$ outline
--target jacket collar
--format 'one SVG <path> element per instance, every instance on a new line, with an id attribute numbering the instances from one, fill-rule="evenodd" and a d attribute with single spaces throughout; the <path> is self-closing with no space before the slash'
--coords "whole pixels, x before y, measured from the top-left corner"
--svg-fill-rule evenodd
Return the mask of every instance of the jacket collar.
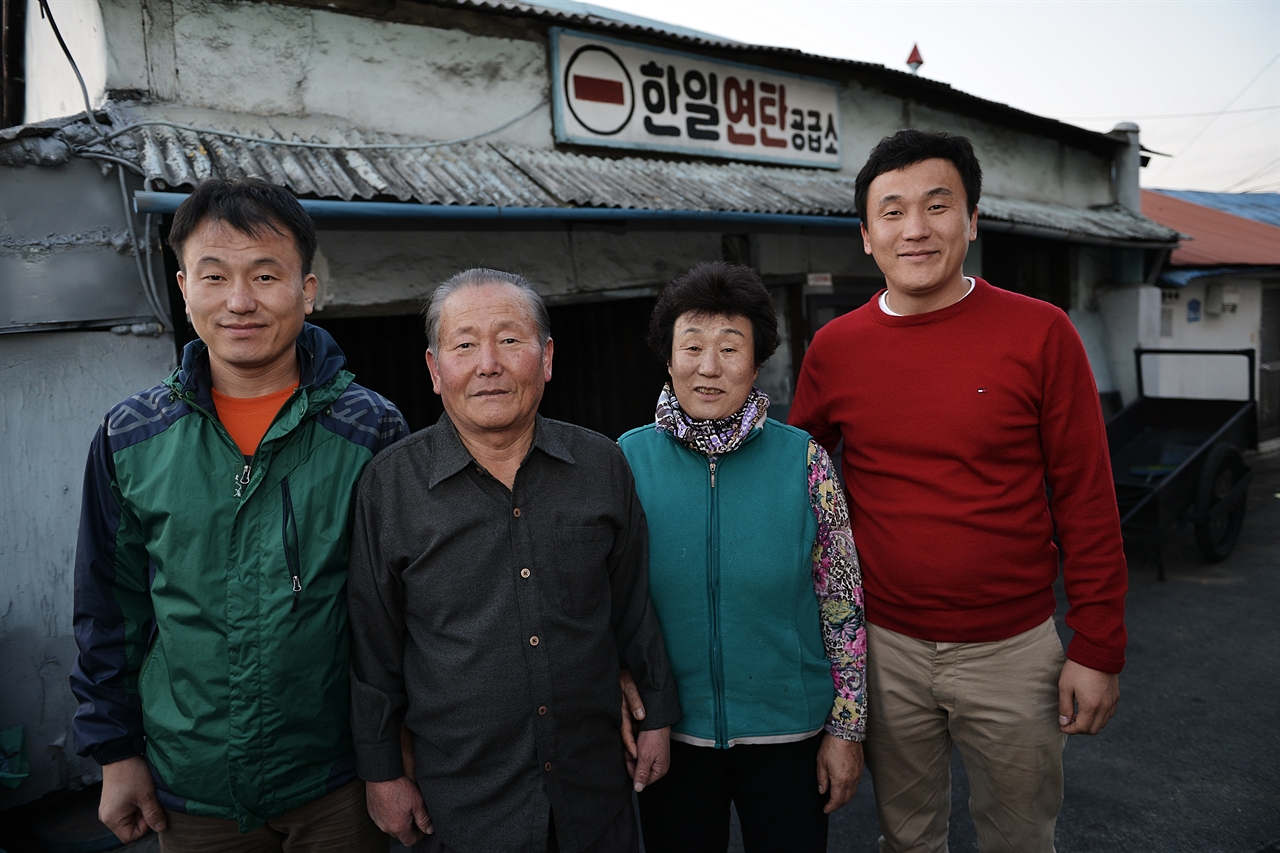
<path id="1" fill-rule="evenodd" d="M 321 387 L 335 378 L 345 365 L 345 356 L 336 342 L 325 329 L 306 323 L 295 342 L 300 366 L 300 388 Z M 184 347 L 181 363 L 170 384 L 194 395 L 195 403 L 212 411 L 211 379 L 207 345 L 197 337 Z"/>
<path id="2" fill-rule="evenodd" d="M 428 458 L 428 490 L 443 482 L 476 462 L 463 443 L 447 412 L 442 414 L 432 432 L 430 452 Z M 529 458 L 536 449 L 555 459 L 573 465 L 576 461 L 560 433 L 563 427 L 536 414 L 534 440 L 525 461 Z"/>

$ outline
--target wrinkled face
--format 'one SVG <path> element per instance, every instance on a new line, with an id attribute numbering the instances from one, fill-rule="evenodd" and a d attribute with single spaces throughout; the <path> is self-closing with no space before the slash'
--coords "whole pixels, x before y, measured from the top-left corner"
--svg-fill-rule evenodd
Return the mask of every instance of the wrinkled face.
<path id="1" fill-rule="evenodd" d="M 963 276 L 962 266 L 970 241 L 976 238 L 977 214 L 968 215 L 966 195 L 960 174 L 949 160 L 934 158 L 877 176 L 869 185 L 866 220 L 862 226 L 865 253 L 873 256 L 884 276 L 891 296 L 925 297 L 958 283 Z"/>
<path id="2" fill-rule="evenodd" d="M 178 283 L 195 331 L 209 349 L 211 362 L 220 368 L 242 374 L 268 370 L 295 358 L 295 341 L 313 307 L 317 282 L 315 275 L 301 275 L 302 262 L 293 237 L 264 227 L 257 237 L 242 233 L 218 220 L 206 219 L 188 238 L 183 246 L 185 271 L 178 273 Z"/>
<path id="3" fill-rule="evenodd" d="M 708 420 L 723 418 L 733 414 L 744 404 L 759 372 L 755 365 L 753 331 L 750 321 L 742 315 L 710 315 L 687 312 L 677 319 L 674 326 L 671 358 L 668 367 L 674 392 L 681 406 L 693 419 Z"/>
<path id="4" fill-rule="evenodd" d="M 440 395 L 446 411 L 463 437 L 520 432 L 532 426 L 546 383 L 552 376 L 553 343 L 540 344 L 537 324 L 520 292 L 511 285 L 496 283 L 458 289 L 444 301 L 440 318 L 438 352 L 428 351 L 426 356 L 435 392 Z"/>

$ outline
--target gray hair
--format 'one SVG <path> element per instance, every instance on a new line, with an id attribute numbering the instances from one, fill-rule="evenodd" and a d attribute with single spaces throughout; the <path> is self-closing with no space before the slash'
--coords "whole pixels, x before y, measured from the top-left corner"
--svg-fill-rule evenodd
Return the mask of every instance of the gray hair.
<path id="1" fill-rule="evenodd" d="M 426 300 L 423 310 L 428 347 L 433 352 L 437 352 L 443 307 L 449 296 L 459 290 L 470 287 L 478 287 L 489 284 L 504 284 L 515 288 L 525 301 L 530 315 L 537 325 L 540 345 L 544 348 L 551 337 L 549 313 L 542 297 L 528 280 L 518 274 L 486 268 L 471 268 L 457 273 L 437 286 Z"/>

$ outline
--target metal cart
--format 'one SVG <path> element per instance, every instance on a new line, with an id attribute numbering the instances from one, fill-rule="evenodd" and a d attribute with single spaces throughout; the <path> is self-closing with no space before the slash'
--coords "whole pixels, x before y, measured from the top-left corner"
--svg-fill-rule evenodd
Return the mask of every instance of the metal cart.
<path id="1" fill-rule="evenodd" d="M 1154 558 L 1161 582 L 1165 579 L 1161 545 L 1164 533 L 1173 525 L 1194 524 L 1196 540 L 1204 559 L 1217 562 L 1231 555 L 1244 519 L 1248 485 L 1252 472 L 1243 459 L 1242 450 L 1257 447 L 1255 350 L 1140 349 L 1136 350 L 1138 398 L 1109 420 L 1106 426 L 1124 540 L 1131 551 Z M 1248 400 L 1236 400 L 1149 396 L 1144 385 L 1143 358 L 1170 355 L 1241 358 L 1248 368 Z"/>

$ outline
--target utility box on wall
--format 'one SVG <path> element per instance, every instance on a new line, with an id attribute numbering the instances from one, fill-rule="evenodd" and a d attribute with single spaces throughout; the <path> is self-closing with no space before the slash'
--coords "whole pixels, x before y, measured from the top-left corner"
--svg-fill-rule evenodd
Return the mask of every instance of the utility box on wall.
<path id="1" fill-rule="evenodd" d="M 1204 312 L 1209 315 L 1216 316 L 1224 314 L 1237 313 L 1241 298 L 1241 289 L 1239 284 L 1219 282 L 1214 282 L 1207 285 L 1204 306 Z"/>

